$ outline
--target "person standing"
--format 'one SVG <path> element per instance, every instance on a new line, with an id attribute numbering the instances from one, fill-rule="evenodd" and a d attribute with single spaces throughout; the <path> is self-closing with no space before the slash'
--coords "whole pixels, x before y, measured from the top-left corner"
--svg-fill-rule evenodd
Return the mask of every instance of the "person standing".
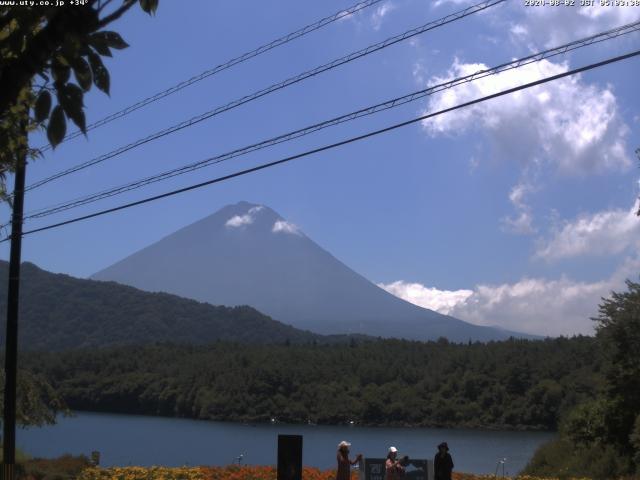
<path id="1" fill-rule="evenodd" d="M 391 446 L 388 451 L 387 458 L 385 464 L 385 480 L 400 480 L 405 473 L 405 469 L 397 458 L 397 450 L 395 446 Z"/>
<path id="2" fill-rule="evenodd" d="M 351 465 L 358 463 L 362 458 L 362 454 L 358 454 L 354 460 L 349 460 L 349 450 L 351 445 L 348 441 L 343 441 L 338 444 L 337 459 L 337 469 L 336 480 L 350 480 L 351 469 Z"/>
<path id="3" fill-rule="evenodd" d="M 454 467 L 453 461 L 451 456 L 449 453 L 448 443 L 443 442 L 438 445 L 438 453 L 436 453 L 434 460 L 434 476 L 435 480 L 452 480 L 452 471 Z"/>

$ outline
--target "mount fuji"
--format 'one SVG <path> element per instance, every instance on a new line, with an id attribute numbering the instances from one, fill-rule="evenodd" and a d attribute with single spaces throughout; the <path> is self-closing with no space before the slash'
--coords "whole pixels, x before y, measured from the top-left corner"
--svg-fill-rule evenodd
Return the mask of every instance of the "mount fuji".
<path id="1" fill-rule="evenodd" d="M 215 305 L 249 305 L 279 321 L 320 334 L 364 334 L 377 337 L 392 337 L 416 340 L 432 340 L 443 337 L 455 342 L 501 340 L 526 335 L 490 327 L 478 326 L 414 305 L 392 295 L 352 270 L 314 242 L 299 229 L 266 206 L 241 202 L 223 208 L 211 215 L 181 229 L 93 275 L 94 280 L 113 281 L 148 291 L 165 292 Z"/>

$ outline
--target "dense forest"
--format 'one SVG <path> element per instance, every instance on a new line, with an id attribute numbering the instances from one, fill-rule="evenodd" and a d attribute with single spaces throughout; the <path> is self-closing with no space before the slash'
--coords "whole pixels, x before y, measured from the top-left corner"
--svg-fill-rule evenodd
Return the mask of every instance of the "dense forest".
<path id="1" fill-rule="evenodd" d="M 221 343 L 205 346 L 181 346 L 164 344 L 142 347 L 122 347 L 106 349 L 25 354 L 21 364 L 45 378 L 63 397 L 71 409 L 146 414 L 261 423 L 275 417 L 280 421 L 337 424 L 353 421 L 359 424 L 376 425 L 454 426 L 500 428 L 555 429 L 563 413 L 595 396 L 604 381 L 600 373 L 602 361 L 592 337 L 539 341 L 515 340 L 485 344 L 451 344 L 444 340 L 426 343 L 395 340 L 357 341 L 340 345 L 248 345 Z"/>
<path id="2" fill-rule="evenodd" d="M 20 348 L 31 350 L 53 350 L 167 342 L 201 344 L 222 340 L 247 343 L 318 342 L 347 341 L 346 336 L 325 337 L 297 329 L 274 320 L 250 307 L 233 307 L 215 306 L 164 293 L 150 293 L 112 282 L 103 282 L 81 279 L 45 271 L 30 263 L 23 263 L 22 268 L 20 318 Z M 0 260 L 0 292 L 7 292 L 8 263 Z M 0 311 L 6 310 L 6 293 L 0 296 Z M 0 329 L 0 341 L 4 334 L 4 329 Z"/>

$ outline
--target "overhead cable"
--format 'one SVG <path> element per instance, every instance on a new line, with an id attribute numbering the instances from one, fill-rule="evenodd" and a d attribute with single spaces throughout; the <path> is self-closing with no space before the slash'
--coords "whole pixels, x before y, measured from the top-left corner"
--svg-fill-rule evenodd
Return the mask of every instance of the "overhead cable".
<path id="1" fill-rule="evenodd" d="M 123 146 L 97 157 L 57 173 L 27 186 L 25 192 L 35 189 L 55 180 L 115 157 L 140 146 L 197 124 L 203 121 L 280 90 L 378 51 L 418 35 L 477 13 L 507 1 L 508 0 L 490 0 L 484 1 L 402 33 L 375 44 L 299 74 L 213 109 Z"/>
<path id="2" fill-rule="evenodd" d="M 86 131 L 95 129 L 127 115 L 148 105 L 184 89 L 207 78 L 292 41 L 324 27 L 334 22 L 348 17 L 383 0 L 366 0 L 321 19 L 315 22 L 242 54 L 238 56 L 179 83 L 135 103 L 119 111 L 109 115 L 87 126 Z M 64 137 L 63 142 L 80 136 L 82 132 L 78 130 Z M 51 144 L 38 148 L 42 151 L 50 150 Z"/>
<path id="3" fill-rule="evenodd" d="M 382 134 L 450 112 L 506 95 L 547 83 L 556 80 L 624 60 L 640 55 L 640 49 L 627 54 L 614 57 L 521 85 L 488 95 L 444 109 L 430 113 L 374 131 L 310 150 L 274 161 L 215 178 L 206 181 L 139 200 L 53 224 L 23 232 L 23 236 L 60 227 L 123 210 L 208 186 L 259 171 L 342 146 Z M 0 242 L 8 241 L 11 237 L 5 237 Z"/>
<path id="4" fill-rule="evenodd" d="M 340 124 L 406 104 L 456 86 L 510 70 L 515 69 L 584 47 L 635 32 L 640 31 L 640 21 L 638 21 L 559 46 L 549 49 L 487 69 L 482 69 L 470 74 L 443 82 L 418 91 L 364 108 L 327 120 L 212 157 L 105 190 L 27 213 L 24 220 L 44 217 L 121 194 L 138 188 L 181 175 L 279 144 Z"/>

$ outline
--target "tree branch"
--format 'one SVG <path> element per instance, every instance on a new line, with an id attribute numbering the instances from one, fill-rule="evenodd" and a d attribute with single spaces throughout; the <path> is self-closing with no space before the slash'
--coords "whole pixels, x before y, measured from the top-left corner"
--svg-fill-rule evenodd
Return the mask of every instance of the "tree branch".
<path id="1" fill-rule="evenodd" d="M 100 20 L 98 24 L 98 29 L 102 28 L 106 26 L 119 18 L 135 4 L 137 0 L 125 0 L 122 6 L 115 10 L 114 12 Z"/>
<path id="2" fill-rule="evenodd" d="M 98 12 L 102 12 L 113 0 L 105 0 L 104 2 L 99 4 Z"/>

